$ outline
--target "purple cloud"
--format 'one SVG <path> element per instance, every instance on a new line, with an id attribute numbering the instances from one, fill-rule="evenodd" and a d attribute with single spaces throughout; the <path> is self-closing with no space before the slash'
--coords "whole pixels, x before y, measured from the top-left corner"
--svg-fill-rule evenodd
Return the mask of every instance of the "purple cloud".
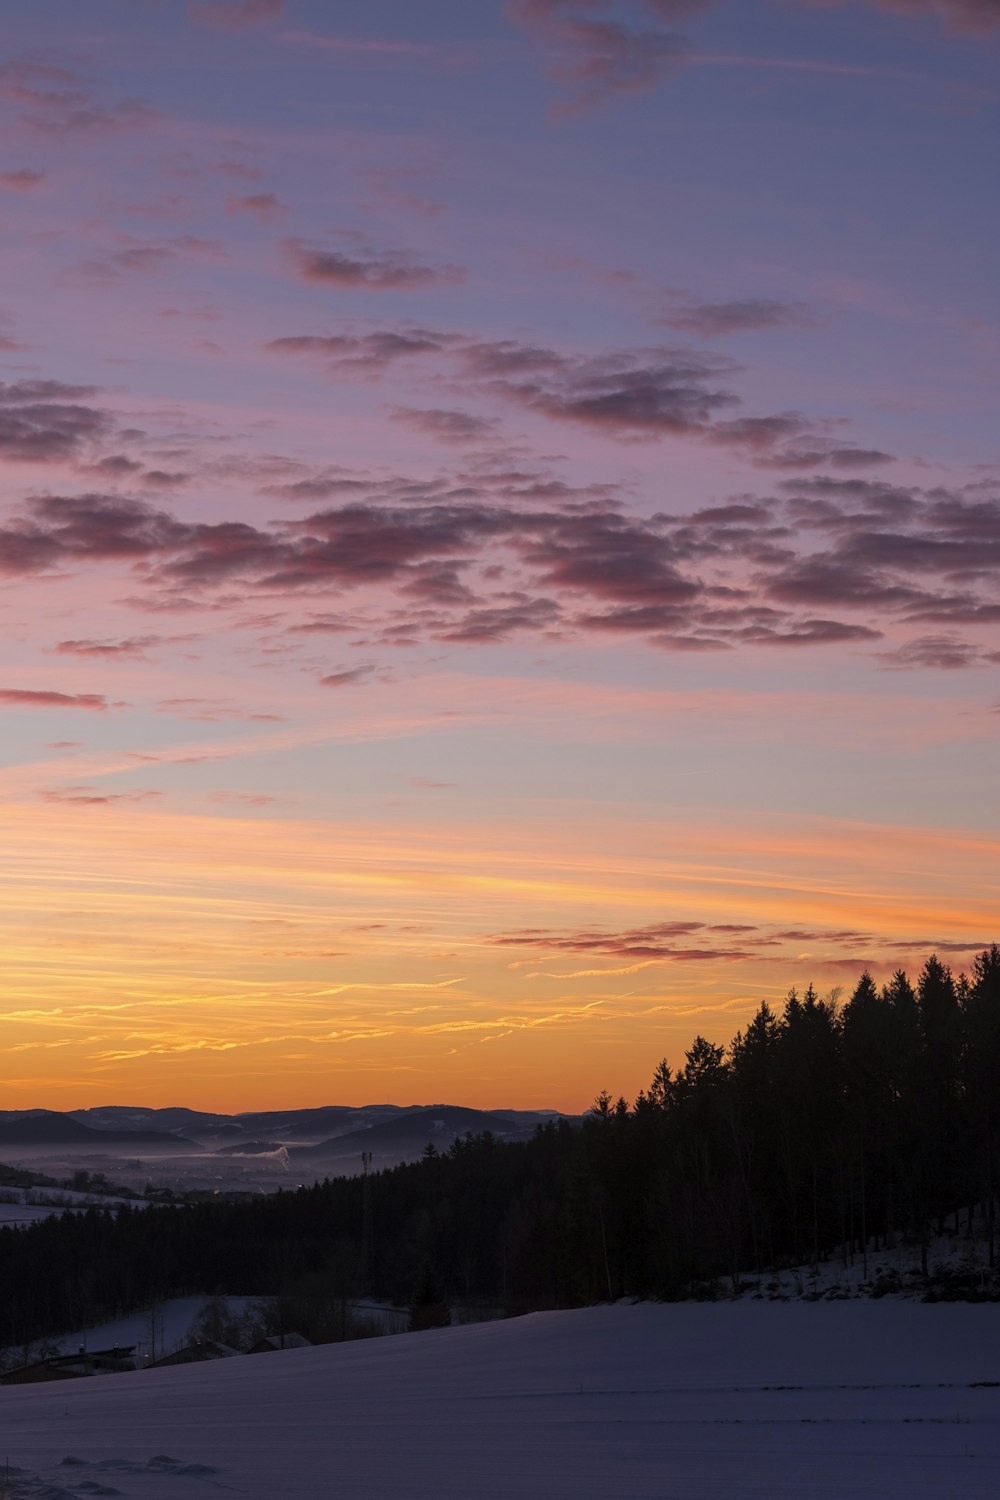
<path id="1" fill-rule="evenodd" d="M 255 193 L 251 194 L 229 196 L 226 201 L 227 211 L 236 214 L 249 214 L 264 220 L 272 220 L 283 211 L 283 205 L 274 193 Z"/>
<path id="2" fill-rule="evenodd" d="M 880 10 L 911 17 L 935 16 L 953 30 L 975 34 L 985 34 L 1000 27 L 1000 3 L 996 0 L 863 0 Z M 843 5 L 847 0 L 804 0 L 807 5 Z"/>
<path id="3" fill-rule="evenodd" d="M 582 112 L 615 96 L 649 91 L 673 72 L 686 60 L 688 49 L 684 39 L 672 33 L 635 31 L 617 22 L 568 18 L 560 23 L 553 38 L 559 51 L 568 54 L 551 63 L 548 76 L 565 90 L 567 99 L 557 112 L 564 115 Z"/>
<path id="4" fill-rule="evenodd" d="M 341 249 L 327 249 L 312 247 L 296 240 L 289 241 L 286 248 L 295 272 L 302 280 L 340 290 L 409 291 L 431 287 L 461 284 L 465 277 L 464 268 L 452 264 L 430 265 L 409 251 L 375 248 L 351 235 L 348 247 Z"/>
<path id="5" fill-rule="evenodd" d="M 130 235 L 120 237 L 123 248 L 84 261 L 76 268 L 79 273 L 102 280 L 113 280 L 123 275 L 156 273 L 173 261 L 190 259 L 219 264 L 229 261 L 229 254 L 218 242 L 188 235 L 159 240 L 142 240 Z"/>
<path id="6" fill-rule="evenodd" d="M 511 0 L 507 13 L 524 30 L 536 40 L 548 58 L 546 74 L 564 92 L 564 102 L 553 111 L 558 115 L 577 114 L 614 97 L 648 91 L 677 69 L 689 54 L 685 39 L 673 32 L 633 30 L 612 17 L 613 0 Z M 647 8 L 660 20 L 674 21 L 687 18 L 706 6 L 711 0 L 646 0 Z"/>
<path id="7" fill-rule="evenodd" d="M 700 337 L 712 338 L 784 327 L 815 327 L 818 320 L 807 304 L 758 297 L 712 302 L 696 302 L 691 300 L 675 299 L 667 311 L 657 319 L 659 325 Z"/>
<path id="8" fill-rule="evenodd" d="M 718 931 L 728 933 L 753 933 L 757 928 L 745 925 L 714 927 L 698 921 L 668 921 L 618 932 L 589 929 L 562 931 L 542 929 L 525 929 L 488 936 L 486 941 L 500 947 L 608 957 L 619 959 L 693 961 L 708 959 L 727 960 L 751 957 L 750 949 L 730 947 L 692 947 L 683 945 L 683 940 L 693 937 L 703 940 Z"/>
<path id="9" fill-rule="evenodd" d="M 748 643 L 764 645 L 791 646 L 795 647 L 881 640 L 883 632 L 868 626 L 852 624 L 846 622 L 819 618 L 799 622 L 782 629 L 776 629 L 766 626 L 751 626 L 740 632 L 741 638 Z"/>
<path id="10" fill-rule="evenodd" d="M 110 428 L 110 420 L 104 412 L 84 404 L 78 399 L 92 395 L 94 387 L 70 385 L 51 380 L 30 380 L 12 383 L 0 383 L 0 459 L 45 463 L 76 458 L 90 443 L 106 435 Z"/>
<path id="11" fill-rule="evenodd" d="M 495 436 L 499 425 L 495 420 L 452 409 L 418 409 L 398 406 L 390 412 L 394 419 L 431 438 L 449 444 L 460 444 L 483 441 Z"/>
<path id="12" fill-rule="evenodd" d="M 815 647 L 872 643 L 921 620 L 939 629 L 898 653 L 883 652 L 885 664 L 948 667 L 992 661 L 987 648 L 955 637 L 951 627 L 995 627 L 1000 616 L 995 592 L 1000 573 L 1000 500 L 940 489 L 925 492 L 863 479 L 805 479 L 766 502 L 745 497 L 685 515 L 641 517 L 592 489 L 576 490 L 512 469 L 414 480 L 397 474 L 366 478 L 344 470 L 293 482 L 291 498 L 350 497 L 297 520 L 255 527 L 243 521 L 189 522 L 132 497 L 101 494 L 36 496 L 0 530 L 0 568 L 12 575 L 77 570 L 89 563 L 118 561 L 143 579 L 145 608 L 206 604 L 218 589 L 286 593 L 378 588 L 379 619 L 326 611 L 301 627 L 316 633 L 351 630 L 371 639 L 432 639 L 474 644 L 519 635 L 602 633 L 643 637 L 665 650 L 695 652 L 751 647 Z M 61 641 L 64 654 L 137 655 L 157 638 Z"/>
<path id="13" fill-rule="evenodd" d="M 565 101 L 555 114 L 577 114 L 618 95 L 647 92 L 679 67 L 687 54 L 687 42 L 671 31 L 636 31 L 615 21 L 592 17 L 592 11 L 601 9 L 600 0 L 578 0 L 574 3 L 564 3 L 560 0 L 515 0 L 509 11 L 515 22 L 536 38 L 550 59 L 545 73 L 565 94 Z"/>
<path id="14" fill-rule="evenodd" d="M 673 22 L 687 19 L 709 8 L 715 0 L 643 0 L 646 8 L 662 21 Z"/>
<path id="15" fill-rule="evenodd" d="M 564 93 L 564 102 L 553 111 L 557 116 L 578 113 L 617 96 L 649 91 L 680 68 L 690 53 L 686 38 L 672 31 L 639 32 L 615 19 L 614 0 L 511 0 L 506 9 L 512 20 L 537 41 L 547 59 L 546 74 Z M 949 30 L 983 36 L 1000 26 L 999 0 L 859 0 L 873 8 L 907 17 L 937 17 Z M 687 21 L 712 8 L 716 0 L 641 0 L 647 10 L 658 20 L 672 24 Z M 798 0 L 798 4 L 812 8 L 846 4 L 849 0 Z M 743 331 L 738 327 L 729 327 L 707 335 Z"/>
<path id="16" fill-rule="evenodd" d="M 630 519 L 608 512 L 558 518 L 519 543 L 526 559 L 538 571 L 545 585 L 617 602 L 629 607 L 677 605 L 692 601 L 701 591 L 700 584 L 679 572 L 677 550 L 668 538 Z"/>
<path id="17" fill-rule="evenodd" d="M 15 406 L 45 402 L 73 401 L 94 395 L 99 388 L 88 385 L 80 385 L 45 379 L 32 379 L 7 383 L 0 381 L 0 406 Z"/>
<path id="18" fill-rule="evenodd" d="M 472 610 L 464 618 L 439 634 L 440 639 L 474 645 L 503 642 L 521 634 L 544 635 L 552 632 L 561 620 L 561 611 L 553 601 L 548 599 L 524 599 L 517 602 Z"/>
<path id="19" fill-rule="evenodd" d="M 127 498 L 97 494 L 69 497 L 50 495 L 37 498 L 30 507 L 33 524 L 41 530 L 65 561 L 75 560 L 140 559 L 165 549 L 180 546 L 192 530 L 164 512 Z"/>
<path id="20" fill-rule="evenodd" d="M 349 377 L 380 376 L 402 357 L 419 356 L 457 366 L 464 389 L 472 382 L 482 398 L 501 396 L 553 421 L 581 423 L 623 442 L 685 435 L 735 450 L 759 467 L 791 470 L 807 468 L 862 469 L 890 462 L 892 455 L 814 430 L 808 419 L 796 411 L 727 418 L 725 411 L 739 405 L 739 397 L 727 386 L 740 368 L 726 356 L 710 351 L 660 345 L 634 349 L 613 349 L 593 355 L 572 354 L 514 339 L 483 341 L 423 328 L 402 328 L 364 335 L 349 333 L 285 336 L 265 345 L 269 353 L 327 358 L 329 373 Z M 392 415 L 444 441 L 461 441 L 487 435 L 478 418 L 437 408 L 421 416 L 418 409 L 400 406 Z"/>
<path id="21" fill-rule="evenodd" d="M 328 361 L 327 370 L 334 375 L 379 376 L 401 359 L 444 354 L 456 341 L 456 336 L 428 329 L 403 327 L 363 335 L 347 334 L 285 336 L 268 342 L 264 347 L 267 352 L 278 355 L 311 357 Z"/>
<path id="22" fill-rule="evenodd" d="M 1000 652 L 990 652 L 978 645 L 950 635 L 925 635 L 914 639 L 889 652 L 879 653 L 879 660 L 888 668 L 898 670 L 929 669 L 934 670 L 962 670 L 1000 663 Z"/>
<path id="23" fill-rule="evenodd" d="M 227 31 L 240 31 L 256 25 L 279 20 L 287 11 L 287 0 L 200 0 L 188 6 L 188 16 L 199 24 Z"/>
<path id="24" fill-rule="evenodd" d="M 736 397 L 718 385 L 718 377 L 734 368 L 723 357 L 687 350 L 664 348 L 616 351 L 593 357 L 565 357 L 549 350 L 507 341 L 493 344 L 472 344 L 460 352 L 467 372 L 488 382 L 488 387 L 550 418 L 591 426 L 615 436 L 660 436 L 668 434 L 704 433 L 717 411 L 736 403 Z"/>

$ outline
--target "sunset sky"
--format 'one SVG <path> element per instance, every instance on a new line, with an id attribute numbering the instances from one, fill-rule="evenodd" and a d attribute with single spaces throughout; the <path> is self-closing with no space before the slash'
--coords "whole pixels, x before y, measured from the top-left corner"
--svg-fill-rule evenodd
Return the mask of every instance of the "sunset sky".
<path id="1" fill-rule="evenodd" d="M 791 985 L 851 986 L 865 964 L 880 978 L 936 952 L 958 970 L 1000 933 L 1000 590 L 999 0 L 37 0 L 5 7 L 0 73 L 0 388 L 3 887 L 2 1109 L 140 1103 L 231 1109 L 384 1101 L 585 1109 L 603 1086 L 631 1097 L 700 1031 L 719 1043 Z"/>

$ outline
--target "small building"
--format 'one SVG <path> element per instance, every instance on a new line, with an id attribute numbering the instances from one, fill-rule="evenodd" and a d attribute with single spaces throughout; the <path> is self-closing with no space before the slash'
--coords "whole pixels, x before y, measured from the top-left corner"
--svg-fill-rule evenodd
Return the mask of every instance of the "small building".
<path id="1" fill-rule="evenodd" d="M 158 1368 L 168 1366 L 197 1363 L 239 1356 L 240 1351 L 221 1342 L 206 1340 L 188 1345 L 149 1364 L 146 1368 Z"/>
<path id="2" fill-rule="evenodd" d="M 88 1351 L 82 1348 L 76 1354 L 56 1355 L 12 1369 L 0 1376 L 0 1385 L 28 1384 L 79 1378 L 130 1371 L 135 1369 L 135 1346 L 116 1346 L 109 1350 Z"/>
<path id="3" fill-rule="evenodd" d="M 248 1354 L 255 1354 L 301 1348 L 312 1347 L 311 1341 L 297 1333 L 292 1332 L 278 1335 L 267 1336 L 261 1339 L 248 1350 Z"/>

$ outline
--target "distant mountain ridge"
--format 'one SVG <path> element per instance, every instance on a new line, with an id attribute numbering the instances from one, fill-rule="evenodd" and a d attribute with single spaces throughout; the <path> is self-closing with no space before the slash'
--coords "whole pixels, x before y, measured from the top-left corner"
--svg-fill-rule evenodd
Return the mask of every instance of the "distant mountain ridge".
<path id="1" fill-rule="evenodd" d="M 289 1155 L 294 1160 L 314 1160 L 318 1158 L 341 1158 L 357 1152 L 371 1151 L 373 1157 L 406 1157 L 418 1154 L 430 1144 L 445 1150 L 460 1135 L 490 1132 L 504 1139 L 517 1138 L 532 1134 L 536 1124 L 518 1123 L 499 1114 L 458 1106 L 441 1105 L 407 1112 L 398 1117 L 355 1130 L 310 1146 L 291 1148 Z"/>
<path id="2" fill-rule="evenodd" d="M 311 1158 L 347 1156 L 369 1149 L 375 1156 L 410 1155 L 433 1143 L 445 1149 L 459 1134 L 487 1131 L 507 1139 L 529 1136 L 540 1123 L 564 1117 L 558 1111 L 502 1109 L 486 1111 L 448 1104 L 412 1105 L 373 1104 L 361 1106 L 334 1105 L 275 1111 L 251 1111 L 233 1115 L 190 1109 L 186 1107 L 100 1106 L 61 1112 L 38 1109 L 0 1111 L 0 1146 L 42 1146 L 99 1149 L 104 1145 L 135 1147 L 136 1155 L 171 1152 L 178 1155 L 208 1150 L 228 1155 L 287 1147 L 293 1157 Z"/>
<path id="3" fill-rule="evenodd" d="M 34 1146 L 79 1147 L 97 1150 L 102 1146 L 126 1145 L 140 1153 L 202 1149 L 194 1141 L 169 1132 L 137 1128 L 130 1130 L 107 1128 L 100 1130 L 87 1125 L 69 1114 L 49 1111 L 0 1112 L 0 1148 L 7 1146 Z"/>

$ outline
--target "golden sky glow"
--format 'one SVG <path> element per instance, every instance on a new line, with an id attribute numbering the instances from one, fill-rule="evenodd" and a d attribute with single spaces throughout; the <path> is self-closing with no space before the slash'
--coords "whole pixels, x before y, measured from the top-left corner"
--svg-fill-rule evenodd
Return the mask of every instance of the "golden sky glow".
<path id="1" fill-rule="evenodd" d="M 964 831 L 744 818 L 737 824 L 703 813 L 650 829 L 620 808 L 581 824 L 577 808 L 555 809 L 534 826 L 445 829 L 192 816 L 158 810 L 10 808 L 2 829 L 9 873 L 0 897 L 8 945 L 3 1025 L 20 1097 L 81 1104 L 127 1098 L 223 1107 L 398 1098 L 584 1107 L 603 1081 L 631 1093 L 643 1086 L 660 1054 L 678 1055 L 696 1029 L 727 1038 L 759 1002 L 809 978 L 825 989 L 848 979 L 862 956 L 887 971 L 943 940 L 971 946 L 987 939 L 995 906 L 1000 843 Z M 678 955 L 628 959 L 664 921 L 692 928 L 662 941 Z M 950 882 L 983 894 L 942 902 L 940 889 Z M 735 925 L 754 928 L 741 934 L 706 930 Z"/>

